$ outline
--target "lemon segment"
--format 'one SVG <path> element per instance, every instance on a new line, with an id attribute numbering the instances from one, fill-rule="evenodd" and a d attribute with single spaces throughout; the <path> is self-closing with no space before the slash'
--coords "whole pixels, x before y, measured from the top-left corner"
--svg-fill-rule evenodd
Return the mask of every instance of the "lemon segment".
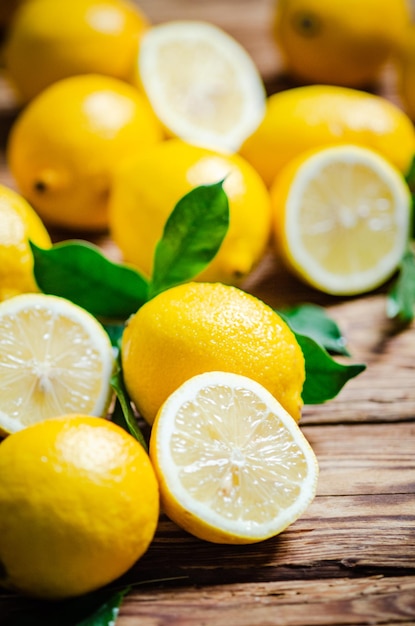
<path id="1" fill-rule="evenodd" d="M 274 227 L 277 250 L 293 270 L 308 283 L 324 292 L 336 295 L 354 295 L 369 291 L 383 284 L 396 270 L 408 242 L 411 200 L 408 188 L 401 174 L 388 162 L 375 152 L 352 145 L 321 149 L 304 155 L 294 160 L 284 169 L 271 188 L 271 195 L 274 212 Z"/>
<path id="2" fill-rule="evenodd" d="M 209 372 L 190 379 L 168 398 L 160 410 L 153 427 L 150 443 L 150 453 L 160 484 L 162 504 L 168 516 L 184 529 L 205 540 L 221 543 L 249 543 L 263 540 L 279 533 L 301 515 L 314 497 L 317 485 L 318 465 L 315 455 L 298 426 L 280 404 L 263 386 L 247 377 L 225 372 Z"/>
<path id="3" fill-rule="evenodd" d="M 40 294 L 23 294 L 0 303 L 0 382 L 2 390 L 2 399 L 0 415 L 0 429 L 6 433 L 12 433 L 34 423 L 63 414 L 78 412 L 96 416 L 104 416 L 110 397 L 110 379 L 114 364 L 113 352 L 109 338 L 99 323 L 83 309 L 62 298 Z"/>
<path id="4" fill-rule="evenodd" d="M 231 153 L 237 150 L 245 138 L 251 134 L 261 121 L 265 108 L 265 90 L 257 68 L 244 48 L 232 37 L 214 25 L 205 22 L 189 21 L 174 21 L 151 27 L 143 36 L 140 45 L 137 67 L 137 82 L 144 90 L 157 116 L 171 135 L 200 146 Z"/>

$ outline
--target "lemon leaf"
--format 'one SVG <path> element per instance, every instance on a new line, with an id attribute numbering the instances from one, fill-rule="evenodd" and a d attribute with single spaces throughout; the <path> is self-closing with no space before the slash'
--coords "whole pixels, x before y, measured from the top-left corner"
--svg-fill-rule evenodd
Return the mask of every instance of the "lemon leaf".
<path id="1" fill-rule="evenodd" d="M 136 438 L 146 451 L 148 451 L 148 446 L 140 429 L 135 415 L 132 409 L 131 402 L 125 386 L 120 362 L 118 357 L 115 371 L 110 382 L 113 389 L 116 395 L 117 400 L 112 417 L 112 421 L 113 421 L 126 430 L 134 437 Z"/>
<path id="2" fill-rule="evenodd" d="M 366 369 L 365 364 L 358 364 L 344 365 L 337 362 L 329 355 L 325 349 L 321 346 L 312 338 L 303 334 L 295 333 L 298 342 L 303 352 L 305 360 L 306 378 L 303 389 L 302 396 L 304 404 L 318 404 L 323 403 L 335 397 L 349 380 L 356 376 Z"/>
<path id="3" fill-rule="evenodd" d="M 387 313 L 388 317 L 398 320 L 403 324 L 409 324 L 414 318 L 415 296 L 415 253 L 410 249 L 408 249 L 401 260 L 398 276 L 389 291 L 387 297 Z"/>
<path id="4" fill-rule="evenodd" d="M 351 356 L 346 348 L 346 341 L 335 321 L 330 318 L 326 313 L 324 307 L 308 303 L 282 311 L 277 312 L 289 325 L 293 331 L 306 335 L 312 338 L 330 353 L 340 355 Z"/>
<path id="5" fill-rule="evenodd" d="M 92 614 L 88 617 L 77 623 L 75 626 L 114 626 L 119 612 L 120 607 L 125 595 L 129 592 L 129 587 L 113 594 Z"/>
<path id="6" fill-rule="evenodd" d="M 124 319 L 130 315 L 146 302 L 148 290 L 147 281 L 135 270 L 125 265 L 115 263 L 106 258 L 99 248 L 87 242 L 67 241 L 53 246 L 48 249 L 39 248 L 31 241 L 31 247 L 34 259 L 34 273 L 36 281 L 41 291 L 66 298 L 98 317 Z"/>
<path id="7" fill-rule="evenodd" d="M 217 253 L 227 232 L 229 224 L 229 208 L 227 195 L 223 189 L 223 181 L 210 185 L 202 185 L 193 189 L 179 200 L 166 222 L 161 240 L 157 244 L 155 252 L 153 273 L 149 288 L 150 298 L 163 291 L 193 278 L 205 268 Z"/>
<path id="8" fill-rule="evenodd" d="M 68 599 L 57 603 L 44 600 L 40 600 L 35 604 L 30 599 L 22 598 L 19 605 L 19 610 L 11 620 L 6 622 L 12 626 L 56 626 L 57 623 L 61 626 L 114 626 L 124 597 L 130 590 L 129 586 L 117 591 L 106 589 L 101 589 L 85 595 Z"/>

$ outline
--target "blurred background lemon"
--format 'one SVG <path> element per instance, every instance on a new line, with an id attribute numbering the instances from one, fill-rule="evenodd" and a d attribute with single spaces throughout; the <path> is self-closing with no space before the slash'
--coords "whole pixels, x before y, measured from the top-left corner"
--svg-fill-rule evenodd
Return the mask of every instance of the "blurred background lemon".
<path id="1" fill-rule="evenodd" d="M 115 78 L 99 75 L 81 75 L 61 80 L 47 88 L 27 105 L 20 114 L 12 127 L 7 147 L 8 165 L 22 195 L 27 198 L 46 224 L 80 230 L 86 229 L 91 230 L 107 228 L 107 208 L 114 170 L 122 159 L 131 153 L 136 153 L 160 141 L 162 137 L 161 127 L 144 97 L 132 86 Z"/>
<path id="2" fill-rule="evenodd" d="M 15 14 L 9 26 L 3 52 L 6 74 L 16 89 L 18 96 L 24 101 L 29 100 L 39 93 L 46 87 L 60 79 L 80 74 L 93 73 L 103 74 L 127 81 L 131 80 L 141 36 L 149 26 L 149 22 L 136 3 L 125 0 L 31 0 L 25 2 Z"/>
<path id="3" fill-rule="evenodd" d="M 272 95 L 268 98 L 265 116 L 257 130 L 245 141 L 240 152 L 257 170 L 269 186 L 284 164 L 303 151 L 320 146 L 344 143 L 354 143 L 375 149 L 404 173 L 409 170 L 415 151 L 415 133 L 413 123 L 400 107 L 383 97 L 355 89 L 330 85 L 311 85 L 288 89 Z"/>
<path id="4" fill-rule="evenodd" d="M 251 271 L 262 257 L 269 239 L 271 218 L 269 193 L 259 175 L 251 165 L 238 155 L 225 155 L 188 144 L 178 139 L 171 139 L 160 143 L 148 150 L 123 162 L 115 174 L 109 205 L 110 233 L 121 251 L 125 260 L 134 265 L 147 276 L 152 273 L 153 259 L 156 245 L 162 235 L 165 222 L 178 200 L 196 186 L 218 182 L 224 179 L 224 189 L 229 199 L 230 219 L 229 229 L 220 249 L 208 267 L 198 276 L 198 280 L 220 281 L 228 283 L 238 283 Z"/>
<path id="5" fill-rule="evenodd" d="M 275 18 L 273 27 L 275 41 L 282 56 L 285 70 L 298 80 L 308 83 L 322 83 L 358 87 L 367 86 L 376 82 L 385 64 L 399 50 L 408 24 L 410 20 L 409 6 L 406 0 L 350 0 L 346 3 L 342 0 L 277 0 Z"/>

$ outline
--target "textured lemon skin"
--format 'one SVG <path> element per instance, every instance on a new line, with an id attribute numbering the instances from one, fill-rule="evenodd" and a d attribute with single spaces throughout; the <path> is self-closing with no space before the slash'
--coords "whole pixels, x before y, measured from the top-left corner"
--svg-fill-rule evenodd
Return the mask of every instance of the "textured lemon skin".
<path id="1" fill-rule="evenodd" d="M 382 97 L 354 89 L 327 85 L 312 85 L 290 89 L 268 97 L 266 114 L 258 129 L 249 137 L 242 147 L 240 152 L 259 172 L 269 187 L 284 165 L 303 151 L 321 146 L 345 143 L 353 143 L 376 150 L 405 174 L 408 170 L 415 152 L 415 131 L 410 118 L 396 105 Z"/>
<path id="2" fill-rule="evenodd" d="M 37 292 L 38 288 L 33 273 L 33 258 L 29 244 L 29 240 L 41 248 L 49 248 L 51 244 L 51 239 L 42 221 L 25 199 L 13 190 L 0 184 L 0 302 L 21 293 L 32 292 Z"/>
<path id="3" fill-rule="evenodd" d="M 219 252 L 197 279 L 237 284 L 254 268 L 263 255 L 270 236 L 271 216 L 269 193 L 259 175 L 246 160 L 237 155 L 227 156 L 188 144 L 178 139 L 171 139 L 161 143 L 133 158 L 125 161 L 117 171 L 109 204 L 110 234 L 121 250 L 125 260 L 134 265 L 145 275 L 151 275 L 155 249 L 169 215 L 180 198 L 196 186 L 224 181 L 223 187 L 229 199 L 230 225 Z"/>
<path id="4" fill-rule="evenodd" d="M 160 407 L 171 393 L 187 380 L 197 374 L 209 371 L 226 371 L 244 375 L 254 379 L 270 391 L 296 421 L 300 419 L 302 404 L 301 394 L 305 376 L 304 357 L 294 335 L 282 319 L 263 302 L 237 288 L 217 283 L 188 283 L 163 292 L 147 303 L 129 320 L 122 339 L 122 362 L 125 382 L 130 396 L 145 419 L 152 424 Z"/>
<path id="5" fill-rule="evenodd" d="M 96 75 L 85 75 L 67 78 L 48 87 L 23 110 L 12 127 L 7 147 L 7 159 L 11 171 L 23 196 L 29 200 L 46 224 L 78 230 L 87 229 L 91 230 L 106 228 L 108 220 L 108 197 L 111 191 L 114 170 L 118 167 L 120 160 L 130 153 L 145 149 L 162 139 L 162 130 L 144 97 L 133 87 L 115 78 Z"/>
<path id="6" fill-rule="evenodd" d="M 4 48 L 4 56 L 7 75 L 15 87 L 18 95 L 24 102 L 29 101 L 50 85 L 61 79 L 80 74 L 97 73 L 127 81 L 131 79 L 141 36 L 149 28 L 149 21 L 134 3 L 123 0 L 72 0 L 67 5 L 53 0 L 33 0 L 24 3 L 16 14 L 10 27 Z"/>
<path id="7" fill-rule="evenodd" d="M 410 20 L 408 3 L 403 0 L 350 0 L 346 3 L 341 0 L 279 0 L 276 5 L 273 27 L 274 38 L 281 53 L 287 71 L 301 81 L 358 87 L 364 87 L 376 80 L 385 63 L 400 47 L 405 29 Z"/>
<path id="8" fill-rule="evenodd" d="M 147 549 L 153 537 L 157 525 L 159 508 L 158 484 L 148 456 L 139 443 L 121 428 L 103 419 L 76 415 L 57 418 L 31 426 L 8 437 L 0 444 L 0 561 L 6 573 L 2 583 L 25 594 L 43 598 L 57 599 L 84 594 L 108 583 L 127 571 Z"/>

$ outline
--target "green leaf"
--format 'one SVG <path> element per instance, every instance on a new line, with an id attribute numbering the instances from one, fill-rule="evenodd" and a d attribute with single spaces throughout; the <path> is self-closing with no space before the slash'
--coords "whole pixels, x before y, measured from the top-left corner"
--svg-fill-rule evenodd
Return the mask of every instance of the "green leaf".
<path id="1" fill-rule="evenodd" d="M 44 293 L 57 295 L 68 299 L 85 309 L 97 317 L 123 319 L 127 318 L 146 302 L 148 293 L 148 283 L 137 271 L 124 265 L 109 261 L 96 246 L 85 242 L 69 241 L 55 245 L 49 249 L 42 249 L 31 243 L 34 260 L 34 273 L 38 286 Z"/>
<path id="2" fill-rule="evenodd" d="M 346 348 L 346 341 L 335 321 L 328 317 L 324 308 L 320 306 L 312 304 L 305 304 L 283 311 L 278 311 L 279 315 L 286 321 L 294 332 L 302 334 L 312 338 L 330 353 L 349 356 L 349 352 Z"/>
<path id="3" fill-rule="evenodd" d="M 95 611 L 89 616 L 76 624 L 76 626 L 115 626 L 121 604 L 126 594 L 129 590 L 129 588 L 124 589 L 124 590 L 116 592 Z"/>
<path id="4" fill-rule="evenodd" d="M 129 432 L 132 436 L 136 438 L 146 451 L 148 451 L 148 446 L 140 429 L 135 415 L 132 409 L 130 400 L 125 385 L 121 368 L 120 357 L 118 356 L 116 369 L 111 379 L 111 385 L 116 395 L 117 400 L 112 417 L 112 420 Z"/>
<path id="5" fill-rule="evenodd" d="M 302 395 L 304 404 L 318 404 L 323 403 L 335 397 L 349 380 L 359 374 L 367 368 L 364 364 L 343 365 L 337 362 L 317 343 L 310 337 L 300 334 L 295 333 L 298 342 L 303 352 L 305 360 L 306 378 Z"/>
<path id="6" fill-rule="evenodd" d="M 387 300 L 387 313 L 388 317 L 397 320 L 403 324 L 408 324 L 414 319 L 415 297 L 415 253 L 410 249 L 408 249 L 401 260 L 398 277 L 393 284 L 388 293 Z"/>
<path id="7" fill-rule="evenodd" d="M 109 324 L 107 323 L 103 325 L 106 331 L 109 336 L 112 346 L 118 350 L 119 353 L 123 333 L 125 327 L 124 323 L 120 324 Z"/>
<path id="8" fill-rule="evenodd" d="M 216 254 L 227 232 L 229 224 L 229 210 L 228 201 L 222 181 L 211 185 L 203 185 L 195 188 L 179 200 L 169 217 L 165 225 L 163 235 L 156 248 L 154 260 L 154 267 L 149 292 L 151 297 L 171 287 L 190 280 L 200 273 L 210 262 Z"/>
<path id="9" fill-rule="evenodd" d="M 114 626 L 124 597 L 129 592 L 130 586 L 116 592 L 107 588 L 81 596 L 72 598 L 58 602 L 51 602 L 40 600 L 36 602 L 29 598 L 22 598 L 19 604 L 19 608 L 6 617 L 6 621 L 9 626 L 58 626 L 104 626 Z"/>

